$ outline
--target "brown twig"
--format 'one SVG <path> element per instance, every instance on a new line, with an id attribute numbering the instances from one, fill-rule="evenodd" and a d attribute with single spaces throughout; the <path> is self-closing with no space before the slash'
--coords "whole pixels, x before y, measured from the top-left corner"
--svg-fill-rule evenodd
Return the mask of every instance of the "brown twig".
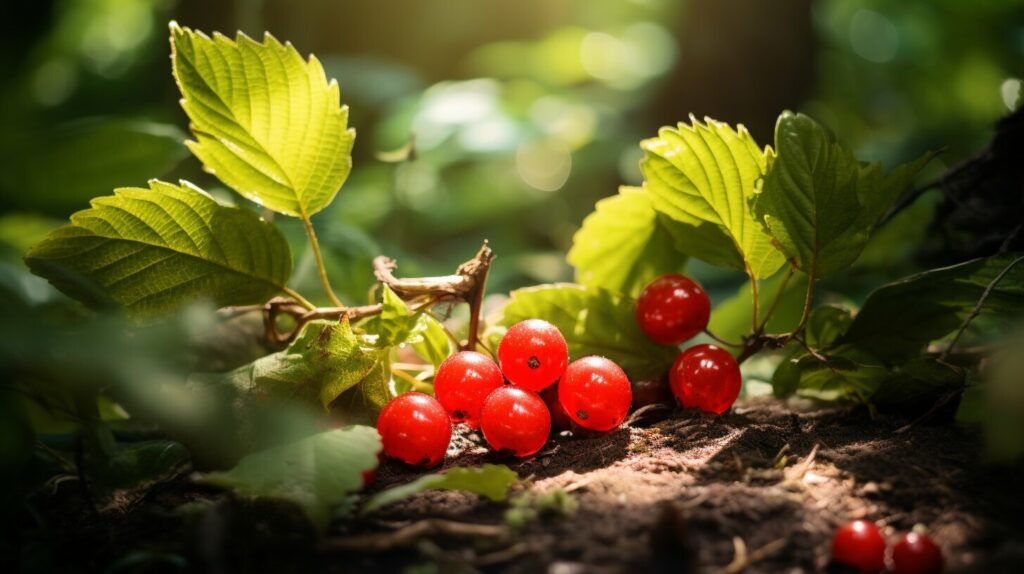
<path id="1" fill-rule="evenodd" d="M 468 523 L 439 519 L 426 519 L 409 524 L 391 532 L 339 538 L 331 538 L 321 543 L 320 550 L 325 552 L 340 551 L 349 551 L 371 553 L 385 552 L 392 549 L 414 545 L 421 538 L 431 536 L 445 536 L 455 538 L 503 538 L 509 535 L 508 526 Z"/>

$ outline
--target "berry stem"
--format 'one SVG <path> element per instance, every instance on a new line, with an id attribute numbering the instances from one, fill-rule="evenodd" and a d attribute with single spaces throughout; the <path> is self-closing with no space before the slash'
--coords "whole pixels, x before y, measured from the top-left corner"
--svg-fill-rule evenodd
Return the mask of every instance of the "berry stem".
<path id="1" fill-rule="evenodd" d="M 302 214 L 300 218 L 303 224 L 313 255 L 323 289 L 328 298 L 332 304 L 337 307 L 343 307 L 342 303 L 333 290 L 330 284 L 317 237 L 311 220 L 308 215 Z"/>

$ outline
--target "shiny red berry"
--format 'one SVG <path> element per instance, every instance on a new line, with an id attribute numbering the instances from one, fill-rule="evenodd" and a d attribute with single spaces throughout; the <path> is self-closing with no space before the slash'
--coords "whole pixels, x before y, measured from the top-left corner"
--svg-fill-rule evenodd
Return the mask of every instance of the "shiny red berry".
<path id="1" fill-rule="evenodd" d="M 482 354 L 471 351 L 463 351 L 449 357 L 439 367 L 434 379 L 434 387 L 435 397 L 445 408 L 454 423 L 465 422 L 472 428 L 478 428 L 480 414 L 484 401 L 491 391 L 504 384 L 504 378 L 498 366 L 489 358 Z"/>
<path id="2" fill-rule="evenodd" d="M 742 378 L 738 364 L 729 352 L 716 346 L 708 344 L 700 344 L 687 349 L 678 356 L 670 371 L 670 384 L 672 392 L 684 408 L 697 408 L 706 412 L 721 414 L 730 408 L 739 395 L 742 384 Z"/>
<path id="3" fill-rule="evenodd" d="M 890 568 L 893 574 L 937 574 L 942 572 L 944 564 L 943 557 L 940 549 L 931 538 L 926 535 L 915 532 L 910 532 L 900 537 L 891 549 L 891 564 Z"/>
<path id="4" fill-rule="evenodd" d="M 624 419 L 632 401 L 631 386 L 627 376 L 619 366 L 607 358 L 596 356 L 589 356 L 575 361 L 568 366 L 563 377 L 559 383 L 559 401 L 573 422 L 584 428 L 597 431 L 608 431 L 618 426 Z"/>
<path id="5" fill-rule="evenodd" d="M 555 326 L 543 320 L 533 319 L 520 322 L 512 326 L 501 340 L 498 349 L 498 357 L 501 370 L 513 384 L 533 391 L 539 392 L 557 381 L 562 375 L 568 363 L 568 349 L 565 339 Z"/>
<path id="6" fill-rule="evenodd" d="M 682 275 L 668 274 L 658 278 L 645 287 L 637 300 L 636 313 L 638 323 L 642 331 L 652 340 L 658 343 L 669 345 L 679 344 L 692 338 L 706 328 L 710 317 L 710 301 L 707 294 L 698 283 Z"/>
<path id="7" fill-rule="evenodd" d="M 639 380 L 635 381 L 631 381 L 632 387 L 632 406 L 635 410 L 653 404 L 673 404 L 673 396 L 668 381 L 667 372 L 664 376 Z"/>
<path id="8" fill-rule="evenodd" d="M 544 446 L 550 434 L 551 422 L 549 411 L 543 400 L 534 392 L 514 386 L 504 386 L 491 392 L 484 403 L 480 420 L 482 433 L 492 448 L 498 451 L 507 452 L 519 457 L 526 457 L 536 453 Z"/>
<path id="9" fill-rule="evenodd" d="M 548 407 L 551 418 L 551 426 L 553 432 L 572 429 L 572 421 L 561 404 L 558 398 L 559 383 L 554 385 L 550 386 L 543 391 L 540 395 Z"/>
<path id="10" fill-rule="evenodd" d="M 443 460 L 451 438 L 451 421 L 443 406 L 431 396 L 417 392 L 407 392 L 390 401 L 381 411 L 377 423 L 377 428 L 382 440 L 384 454 L 415 466 L 432 467 L 438 464 Z"/>
<path id="11" fill-rule="evenodd" d="M 831 552 L 833 563 L 853 568 L 862 573 L 871 573 L 881 571 L 884 567 L 884 562 L 886 543 L 880 531 L 874 523 L 863 520 L 858 520 L 846 524 L 840 527 L 833 536 Z"/>

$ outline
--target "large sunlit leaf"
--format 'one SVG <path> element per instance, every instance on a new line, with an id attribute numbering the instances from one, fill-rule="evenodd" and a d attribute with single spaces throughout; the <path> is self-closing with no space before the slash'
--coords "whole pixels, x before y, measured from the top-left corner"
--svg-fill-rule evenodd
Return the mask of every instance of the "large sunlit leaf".
<path id="1" fill-rule="evenodd" d="M 571 360 L 592 354 L 603 356 L 616 362 L 634 379 L 650 378 L 664 374 L 678 353 L 678 348 L 654 343 L 641 332 L 636 321 L 635 300 L 628 296 L 597 288 L 564 283 L 526 288 L 513 291 L 503 313 L 501 324 L 509 326 L 526 319 L 542 318 L 558 327 L 568 343 Z"/>
<path id="2" fill-rule="evenodd" d="M 442 473 L 423 476 L 411 482 L 385 490 L 373 496 L 363 507 L 363 513 L 369 513 L 404 499 L 418 492 L 426 490 L 457 490 L 475 493 L 494 501 L 505 500 L 509 488 L 519 480 L 516 473 L 504 465 L 487 464 L 479 468 L 465 467 L 457 467 L 449 469 Z"/>
<path id="3" fill-rule="evenodd" d="M 92 306 L 121 306 L 131 317 L 146 317 L 168 312 L 191 300 L 207 299 L 219 306 L 260 303 L 283 290 L 291 272 L 291 255 L 284 237 L 270 224 L 248 211 L 222 205 L 203 191 L 185 182 L 177 185 L 152 180 L 150 189 L 130 188 L 116 189 L 114 195 L 93 199 L 91 208 L 71 215 L 71 223 L 55 231 L 25 255 L 30 269 L 70 296 Z"/>
<path id="4" fill-rule="evenodd" d="M 579 284 L 607 289 L 636 296 L 652 279 L 663 274 L 683 271 L 686 257 L 677 251 L 675 239 L 666 227 L 675 224 L 671 221 L 666 221 L 654 210 L 649 192 L 641 188 L 623 186 L 617 195 L 597 202 L 594 213 L 584 219 L 581 229 L 573 236 L 573 245 L 567 256 L 568 262 L 576 268 L 576 279 Z"/>
<path id="5" fill-rule="evenodd" d="M 289 43 L 283 44 L 268 34 L 258 43 L 240 32 L 235 41 L 218 33 L 211 37 L 171 23 L 171 37 L 174 74 L 183 95 L 182 106 L 190 119 L 195 141 L 188 142 L 189 148 L 203 163 L 206 169 L 244 196 L 268 208 L 288 215 L 307 217 L 321 210 L 331 202 L 351 171 L 351 152 L 356 132 L 347 127 L 348 108 L 340 105 L 339 87 L 335 81 L 328 81 L 320 63 L 313 55 L 305 61 Z"/>
<path id="6" fill-rule="evenodd" d="M 1021 315 L 1024 309 L 1024 255 L 1011 253 L 971 261 L 914 275 L 881 287 L 870 294 L 840 342 L 869 351 L 882 360 L 893 361 L 917 355 L 931 342 L 953 333 L 972 310 L 992 282 L 1003 273 L 1001 278 L 989 294 L 980 310 L 984 316 L 997 316 L 1007 319 Z"/>
<path id="7" fill-rule="evenodd" d="M 285 350 L 265 356 L 249 364 L 224 374 L 196 375 L 191 378 L 194 385 L 207 388 L 222 386 L 233 389 L 242 400 L 288 399 L 311 404 L 320 404 L 325 408 L 341 394 L 367 378 L 380 363 L 382 352 L 354 333 L 347 320 L 338 321 L 316 320 L 307 324 L 294 342 Z"/>
<path id="8" fill-rule="evenodd" d="M 314 523 L 321 527 L 328 525 L 330 508 L 343 502 L 349 494 L 360 489 L 363 484 L 363 473 L 377 468 L 381 442 L 376 430 L 371 427 L 353 426 L 318 434 L 290 443 L 245 456 L 232 470 L 205 475 L 201 481 L 230 488 L 245 496 L 282 498 L 293 502 L 302 507 Z"/>
<path id="9" fill-rule="evenodd" d="M 708 118 L 703 124 L 691 116 L 691 124 L 680 123 L 677 128 L 665 127 L 660 130 L 658 137 L 640 142 L 645 154 L 641 164 L 646 188 L 652 192 L 655 209 L 677 221 L 689 225 L 683 238 L 676 243 L 691 255 L 716 265 L 723 265 L 741 269 L 753 278 L 765 278 L 775 273 L 784 263 L 785 257 L 772 243 L 772 239 L 760 219 L 755 216 L 755 204 L 758 199 L 760 181 L 767 169 L 772 153 L 770 148 L 760 149 L 742 124 L 735 129 L 728 125 Z"/>
<path id="10" fill-rule="evenodd" d="M 785 112 L 778 119 L 775 135 L 776 156 L 765 178 L 763 191 L 756 204 L 756 211 L 765 221 L 782 250 L 806 273 L 816 279 L 847 267 L 858 258 L 879 219 L 933 155 L 927 154 L 885 176 L 880 164 L 861 164 L 850 150 L 836 141 L 833 135 L 812 119 L 804 115 Z"/>

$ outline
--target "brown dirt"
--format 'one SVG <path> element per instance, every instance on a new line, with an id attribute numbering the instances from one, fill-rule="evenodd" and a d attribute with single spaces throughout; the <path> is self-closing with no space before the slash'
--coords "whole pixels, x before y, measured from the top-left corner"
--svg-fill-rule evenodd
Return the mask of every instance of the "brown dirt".
<path id="1" fill-rule="evenodd" d="M 539 455 L 524 461 L 506 461 L 487 451 L 472 434 L 458 433 L 446 466 L 504 462 L 529 481 L 516 495 L 564 490 L 579 504 L 573 515 L 546 515 L 511 536 L 435 533 L 383 551 L 324 549 L 350 536 L 394 532 L 397 528 L 431 518 L 501 526 L 506 506 L 460 492 L 427 491 L 387 508 L 366 522 L 341 524 L 319 542 L 290 505 L 242 501 L 181 481 L 156 488 L 141 505 L 112 516 L 68 516 L 63 532 L 67 552 L 84 552 L 83 571 L 123 556 L 128 548 L 155 550 L 183 557 L 191 571 L 391 572 L 432 563 L 440 567 L 413 571 L 468 572 L 707 572 L 738 571 L 737 550 L 748 555 L 745 572 L 812 572 L 828 570 L 828 541 L 835 527 L 848 520 L 864 517 L 878 522 L 889 536 L 923 523 L 943 549 L 951 572 L 1013 572 L 1024 562 L 1024 498 L 1018 494 L 1020 467 L 992 467 L 981 462 L 980 437 L 952 425 L 914 427 L 904 433 L 895 433 L 907 420 L 844 410 L 796 412 L 775 401 L 759 400 L 738 405 L 730 414 L 718 417 L 656 410 L 627 427 L 600 437 L 557 437 Z M 419 472 L 390 462 L 382 465 L 374 491 L 414 478 Z M 216 502 L 186 519 L 170 510 L 184 501 Z M 70 494 L 57 494 L 47 507 L 67 513 Z M 148 567 L 123 571 L 181 571 Z"/>

